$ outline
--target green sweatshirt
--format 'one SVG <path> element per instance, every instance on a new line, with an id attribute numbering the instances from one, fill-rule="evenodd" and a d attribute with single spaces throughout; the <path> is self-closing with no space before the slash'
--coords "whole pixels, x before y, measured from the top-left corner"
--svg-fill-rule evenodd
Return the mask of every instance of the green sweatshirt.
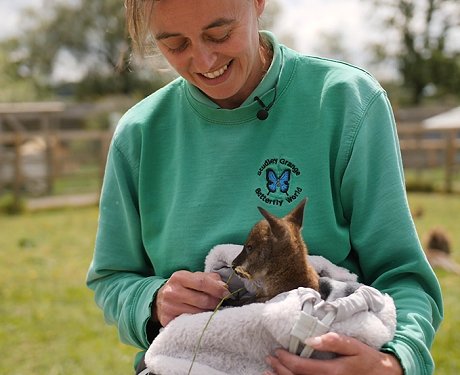
<path id="1" fill-rule="evenodd" d="M 385 92 L 368 73 L 344 63 L 301 55 L 277 43 L 272 34 L 264 33 L 273 45 L 274 57 L 272 65 L 265 78 L 242 106 L 232 110 L 221 109 L 183 79 L 179 78 L 139 103 L 125 114 L 115 132 L 109 154 L 101 199 L 99 224 L 93 261 L 89 270 L 87 282 L 108 323 L 116 324 L 122 341 L 145 350 L 152 338 L 146 335 L 151 305 L 159 288 L 177 270 L 202 271 L 205 257 L 214 245 L 227 243 L 242 244 L 254 224 L 262 218 L 256 206 L 262 206 L 277 216 L 286 215 L 304 196 L 309 198 L 305 216 L 303 234 L 311 254 L 320 255 L 358 274 L 361 281 L 391 295 L 397 305 L 398 323 L 396 337 L 382 349 L 394 353 L 400 360 L 407 374 L 420 375 L 433 373 L 434 366 L 429 350 L 442 317 L 442 300 L 438 282 L 422 251 L 407 203 L 402 166 L 394 118 Z M 265 104 L 274 102 L 265 121 L 255 117 L 261 105 L 253 99 L 257 94 Z"/>

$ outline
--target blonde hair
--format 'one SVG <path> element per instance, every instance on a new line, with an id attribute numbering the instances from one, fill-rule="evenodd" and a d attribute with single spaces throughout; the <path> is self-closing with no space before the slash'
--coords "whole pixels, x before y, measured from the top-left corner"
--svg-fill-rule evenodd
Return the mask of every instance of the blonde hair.
<path id="1" fill-rule="evenodd" d="M 145 56 L 153 47 L 153 43 L 149 39 L 150 34 L 149 32 L 146 14 L 148 7 L 146 6 L 148 2 L 160 1 L 158 0 L 125 0 L 126 18 L 126 24 L 127 30 L 132 42 L 133 50 L 143 56 Z"/>

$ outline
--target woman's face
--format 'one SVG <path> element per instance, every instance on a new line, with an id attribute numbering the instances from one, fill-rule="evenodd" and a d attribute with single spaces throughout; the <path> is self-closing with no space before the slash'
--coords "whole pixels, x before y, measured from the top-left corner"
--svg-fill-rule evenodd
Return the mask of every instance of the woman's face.
<path id="1" fill-rule="evenodd" d="M 255 88 L 263 77 L 264 65 L 259 44 L 258 19 L 264 8 L 265 0 L 161 0 L 152 2 L 151 9 L 150 29 L 160 50 L 174 69 L 183 77 L 202 91 L 223 108 L 234 108 L 239 106 Z"/>

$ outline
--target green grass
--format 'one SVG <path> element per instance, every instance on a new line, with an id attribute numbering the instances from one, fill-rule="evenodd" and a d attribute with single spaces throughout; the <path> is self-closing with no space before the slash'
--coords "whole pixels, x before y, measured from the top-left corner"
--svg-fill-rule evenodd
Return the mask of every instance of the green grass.
<path id="1" fill-rule="evenodd" d="M 81 167 L 78 172 L 74 172 L 70 174 L 60 176 L 54 181 L 53 190 L 53 195 L 80 194 L 99 191 L 101 187 L 99 170 L 94 166 Z"/>
<path id="2" fill-rule="evenodd" d="M 436 270 L 438 276 L 443 290 L 443 294 L 445 311 L 445 318 L 437 336 L 432 351 L 437 367 L 436 374 L 445 375 L 453 375 L 460 374 L 460 342 L 458 338 L 458 334 L 460 330 L 460 275 L 454 275 L 441 270 Z M 419 218 L 415 219 L 417 230 L 422 241 L 425 241 L 428 231 L 432 228 L 437 227 L 441 227 L 445 229 L 449 235 L 452 242 L 453 258 L 460 264 L 460 195 L 452 195 L 448 196 L 440 194 L 416 194 L 414 193 L 409 195 L 410 204 L 413 211 L 420 210 L 424 214 Z"/>
<path id="3" fill-rule="evenodd" d="M 434 192 L 446 192 L 446 173 L 444 168 L 425 168 L 418 171 L 414 169 L 405 168 L 406 185 L 409 191 Z M 460 193 L 460 174 L 458 168 L 452 175 L 451 192 Z"/>
<path id="4" fill-rule="evenodd" d="M 91 260 L 97 216 L 97 208 L 87 208 L 75 210 L 43 212 L 18 216 L 0 216 L 0 314 L 2 321 L 0 328 L 0 374 L 45 374 L 49 375 L 68 374 L 132 374 L 132 360 L 135 350 L 119 343 L 115 327 L 105 326 L 101 311 L 94 305 L 92 293 L 85 286 L 86 271 Z"/>
<path id="5" fill-rule="evenodd" d="M 15 216 L 0 216 L 0 315 L 2 319 L 0 326 L 0 374 L 34 374 L 41 375 L 80 374 L 84 375 L 101 374 L 125 375 L 132 373 L 132 359 L 137 350 L 119 343 L 115 328 L 104 324 L 102 313 L 93 303 L 93 294 L 85 286 L 85 276 L 92 254 L 97 217 L 97 208 L 88 208 L 31 213 Z M 433 354 L 437 363 L 436 375 L 460 374 L 459 343 L 457 335 L 460 330 L 460 301 L 458 287 L 460 276 L 437 271 L 444 291 L 446 317 L 435 342 Z M 433 226 L 443 226 L 451 234 L 456 259 L 460 262 L 460 233 L 459 229 L 460 196 L 410 194 L 411 208 L 421 210 L 424 214 L 415 222 L 422 239 Z"/>

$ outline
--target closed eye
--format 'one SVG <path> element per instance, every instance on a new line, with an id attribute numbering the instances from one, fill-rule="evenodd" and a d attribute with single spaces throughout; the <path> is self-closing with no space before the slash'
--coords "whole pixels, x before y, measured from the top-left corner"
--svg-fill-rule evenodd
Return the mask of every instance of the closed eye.
<path id="1" fill-rule="evenodd" d="M 187 48 L 189 43 L 186 41 L 185 41 L 182 43 L 177 45 L 169 45 L 165 43 L 165 45 L 168 49 L 169 52 L 174 53 L 178 53 L 182 52 Z"/>
<path id="2" fill-rule="evenodd" d="M 185 44 L 179 47 L 174 49 L 168 48 L 169 52 L 174 53 L 172 54 L 176 54 L 184 51 L 187 47 L 187 45 Z"/>
<path id="3" fill-rule="evenodd" d="M 164 43 L 165 45 L 168 49 L 168 51 L 174 54 L 180 53 L 186 50 L 189 44 L 189 42 L 188 41 L 184 41 L 184 42 L 177 46 L 178 47 L 166 44 L 168 43 Z M 210 42 L 220 44 L 226 42 L 230 37 L 230 33 L 228 33 L 224 36 L 219 38 L 208 36 L 205 38 Z"/>
<path id="4" fill-rule="evenodd" d="M 229 39 L 230 37 L 230 33 L 228 33 L 221 37 L 218 37 L 208 36 L 207 39 L 212 42 L 215 43 L 223 43 Z"/>

